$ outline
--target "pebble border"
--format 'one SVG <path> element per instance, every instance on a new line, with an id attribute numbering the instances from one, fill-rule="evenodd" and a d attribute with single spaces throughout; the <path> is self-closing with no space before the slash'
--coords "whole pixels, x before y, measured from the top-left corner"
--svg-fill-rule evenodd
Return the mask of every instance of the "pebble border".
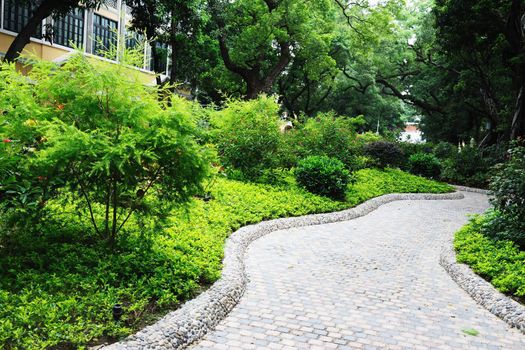
<path id="1" fill-rule="evenodd" d="M 516 328 L 525 334 L 525 306 L 496 290 L 494 286 L 478 275 L 467 265 L 457 262 L 456 254 L 452 239 L 443 249 L 440 256 L 440 264 L 457 284 L 464 290 L 479 304 L 511 326 Z M 454 187 L 459 191 L 472 192 L 485 194 L 489 194 L 488 191 L 479 189 L 457 186 Z"/>
<path id="2" fill-rule="evenodd" d="M 181 306 L 178 310 L 171 312 L 156 323 L 145 328 L 123 340 L 102 348 L 106 350 L 173 349 L 183 349 L 200 339 L 222 321 L 240 300 L 246 288 L 247 280 L 244 263 L 244 255 L 250 243 L 263 236 L 272 232 L 291 228 L 332 223 L 350 220 L 363 216 L 375 210 L 382 205 L 395 201 L 404 200 L 448 200 L 463 199 L 464 195 L 459 192 L 440 194 L 389 194 L 369 200 L 353 208 L 334 213 L 316 214 L 299 217 L 277 219 L 243 227 L 230 235 L 226 242 L 223 263 L 222 277 L 205 292 Z"/>

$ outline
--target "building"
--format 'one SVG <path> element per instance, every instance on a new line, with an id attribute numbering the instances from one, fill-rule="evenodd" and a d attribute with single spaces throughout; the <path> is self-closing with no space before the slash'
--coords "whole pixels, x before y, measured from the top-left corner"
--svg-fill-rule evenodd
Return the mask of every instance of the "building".
<path id="1" fill-rule="evenodd" d="M 421 130 L 419 128 L 419 122 L 408 122 L 406 123 L 405 124 L 405 128 L 403 132 L 402 132 L 400 136 L 400 140 L 404 142 L 415 143 L 420 143 L 424 141 L 423 139 Z"/>
<path id="2" fill-rule="evenodd" d="M 126 40 L 125 46 L 130 47 L 136 44 L 138 40 L 129 40 L 133 36 L 139 36 L 128 31 L 127 25 L 131 19 L 129 10 L 122 0 L 109 0 L 97 10 L 79 8 L 60 18 L 48 18 L 44 20 L 29 44 L 25 47 L 24 52 L 46 60 L 59 62 L 65 60 L 78 47 L 87 55 L 102 59 L 102 51 L 110 47 L 125 47 L 119 40 Z M 0 57 L 4 56 L 14 38 L 28 21 L 31 9 L 29 5 L 22 5 L 16 0 L 0 0 Z M 145 44 L 143 66 L 135 68 L 140 72 L 140 77 L 146 84 L 155 81 L 155 75 L 151 70 L 150 46 Z M 52 37 L 48 38 L 45 34 L 45 28 L 52 28 Z M 118 54 L 113 61 L 118 61 Z"/>

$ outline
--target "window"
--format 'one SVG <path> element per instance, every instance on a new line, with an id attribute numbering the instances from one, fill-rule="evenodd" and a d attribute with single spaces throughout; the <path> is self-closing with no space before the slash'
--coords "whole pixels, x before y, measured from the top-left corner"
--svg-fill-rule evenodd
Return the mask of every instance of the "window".
<path id="1" fill-rule="evenodd" d="M 103 56 L 103 51 L 107 51 L 113 46 L 117 44 L 117 22 L 94 13 L 93 22 L 93 53 Z"/>
<path id="2" fill-rule="evenodd" d="M 136 32 L 134 31 L 128 30 L 126 33 L 126 49 L 136 49 L 139 45 L 143 43 L 144 39 L 144 35 Z"/>
<path id="3" fill-rule="evenodd" d="M 80 47 L 83 45 L 84 35 L 84 9 L 75 9 L 64 16 L 54 19 L 53 28 L 53 34 L 54 42 L 60 45 L 71 47 L 75 46 Z"/>
<path id="4" fill-rule="evenodd" d="M 32 5 L 28 4 L 24 5 L 19 3 L 15 0 L 5 0 L 3 12 L 4 14 L 4 29 L 12 31 L 17 33 L 21 32 L 23 28 L 27 25 L 32 14 L 36 9 L 36 5 Z M 40 23 L 37 28 L 36 33 L 34 33 L 33 37 L 42 38 L 42 26 Z"/>

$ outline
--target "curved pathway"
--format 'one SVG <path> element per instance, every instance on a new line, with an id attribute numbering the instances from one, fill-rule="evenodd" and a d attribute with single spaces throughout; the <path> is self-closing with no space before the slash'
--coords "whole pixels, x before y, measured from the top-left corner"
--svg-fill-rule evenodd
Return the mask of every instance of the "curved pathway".
<path id="1" fill-rule="evenodd" d="M 525 349 L 525 336 L 515 330 L 480 306 L 455 284 L 439 264 L 440 248 L 449 243 L 454 232 L 467 222 L 469 214 L 483 212 L 488 207 L 487 196 L 474 193 L 464 193 L 466 199 L 447 201 L 401 201 L 390 203 L 363 217 L 344 222 L 285 230 L 272 233 L 252 243 L 246 255 L 246 269 L 250 281 L 242 300 L 219 326 L 191 349 L 393 349 Z"/>

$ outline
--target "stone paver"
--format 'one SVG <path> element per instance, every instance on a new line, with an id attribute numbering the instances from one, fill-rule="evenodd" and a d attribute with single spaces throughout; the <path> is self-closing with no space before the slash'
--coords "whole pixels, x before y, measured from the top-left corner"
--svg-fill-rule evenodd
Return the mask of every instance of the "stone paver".
<path id="1" fill-rule="evenodd" d="M 218 327 L 190 349 L 371 349 L 525 349 L 525 336 L 513 329 L 477 304 L 461 289 L 451 279 L 439 265 L 440 249 L 467 220 L 467 214 L 483 212 L 488 206 L 486 195 L 465 192 L 465 200 L 441 201 L 400 201 L 387 204 L 366 216 L 347 222 L 285 230 L 272 233 L 252 243 L 246 257 L 246 268 L 250 281 L 241 302 Z M 480 335 L 473 336 L 463 333 L 468 329 L 476 329 Z"/>

